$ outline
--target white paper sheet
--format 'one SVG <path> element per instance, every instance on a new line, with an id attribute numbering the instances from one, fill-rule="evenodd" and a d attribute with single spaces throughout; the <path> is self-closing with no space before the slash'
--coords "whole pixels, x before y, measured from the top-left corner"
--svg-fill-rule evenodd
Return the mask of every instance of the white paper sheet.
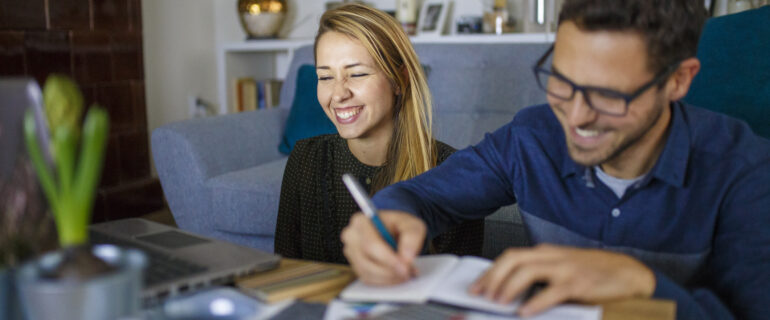
<path id="1" fill-rule="evenodd" d="M 446 281 L 440 282 L 437 288 L 434 289 L 430 296 L 430 300 L 467 308 L 505 314 L 514 314 L 520 303 L 520 299 L 508 304 L 501 304 L 488 300 L 481 296 L 472 295 L 468 293 L 468 288 L 492 263 L 490 260 L 468 256 L 460 259 Z"/>
<path id="2" fill-rule="evenodd" d="M 341 292 L 340 297 L 346 301 L 354 301 L 414 303 L 423 303 L 427 301 L 431 293 L 438 283 L 445 279 L 447 275 L 451 272 L 458 260 L 458 257 L 451 255 L 433 255 L 418 258 L 415 262 L 415 266 L 418 271 L 419 276 L 402 284 L 391 286 L 384 286 L 380 287 L 368 286 L 359 281 L 356 281 Z"/>

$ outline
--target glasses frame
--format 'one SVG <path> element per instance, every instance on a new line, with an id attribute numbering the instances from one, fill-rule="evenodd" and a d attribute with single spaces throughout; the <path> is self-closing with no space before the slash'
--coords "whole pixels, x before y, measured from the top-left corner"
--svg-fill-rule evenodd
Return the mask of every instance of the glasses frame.
<path id="1" fill-rule="evenodd" d="M 629 104 L 650 88 L 670 76 L 679 66 L 680 62 L 673 63 L 659 73 L 652 79 L 630 94 L 623 93 L 616 90 L 600 87 L 579 85 L 557 72 L 541 67 L 554 50 L 554 45 L 552 44 L 542 57 L 539 59 L 533 68 L 534 76 L 539 87 L 548 94 L 556 98 L 566 101 L 572 100 L 576 92 L 580 91 L 586 104 L 593 110 L 599 113 L 611 116 L 622 117 L 628 114 Z M 616 113 L 596 108 L 591 101 L 588 92 L 597 92 L 608 97 L 616 97 L 625 101 L 624 108 L 622 113 Z M 572 90 L 570 95 L 566 98 L 553 94 L 540 82 L 539 75 L 541 73 L 555 77 L 570 85 Z"/>

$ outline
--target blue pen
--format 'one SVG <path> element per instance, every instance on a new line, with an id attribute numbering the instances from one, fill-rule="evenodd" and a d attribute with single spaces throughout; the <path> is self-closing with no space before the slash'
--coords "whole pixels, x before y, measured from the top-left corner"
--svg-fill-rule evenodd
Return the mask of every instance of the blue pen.
<path id="1" fill-rule="evenodd" d="M 371 219 L 373 223 L 378 230 L 380 234 L 393 249 L 396 250 L 397 246 L 396 242 L 387 230 L 378 216 L 376 207 L 374 205 L 363 188 L 353 176 L 345 172 L 342 177 L 344 183 L 356 202 L 367 217 Z"/>

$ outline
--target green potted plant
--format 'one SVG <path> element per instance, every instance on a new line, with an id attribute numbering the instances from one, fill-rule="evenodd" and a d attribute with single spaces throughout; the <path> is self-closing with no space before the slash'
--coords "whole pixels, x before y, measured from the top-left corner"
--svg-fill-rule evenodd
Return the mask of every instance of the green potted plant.
<path id="1" fill-rule="evenodd" d="M 134 250 L 124 250 L 114 246 L 102 245 L 92 246 L 88 244 L 88 227 L 103 163 L 108 131 L 108 113 L 102 108 L 94 104 L 88 110 L 81 128 L 82 114 L 84 110 L 82 94 L 74 81 L 65 76 L 55 74 L 48 77 L 43 90 L 44 113 L 50 133 L 49 139 L 40 139 L 38 130 L 33 110 L 28 110 L 24 118 L 24 138 L 29 157 L 54 218 L 61 249 L 38 258 L 17 269 L 17 282 L 20 298 L 28 318 L 87 319 L 114 318 L 133 314 L 138 310 L 141 272 L 144 262 L 142 254 Z M 51 141 L 46 145 L 41 145 L 40 141 Z M 50 162 L 46 160 L 46 153 L 50 153 Z"/>

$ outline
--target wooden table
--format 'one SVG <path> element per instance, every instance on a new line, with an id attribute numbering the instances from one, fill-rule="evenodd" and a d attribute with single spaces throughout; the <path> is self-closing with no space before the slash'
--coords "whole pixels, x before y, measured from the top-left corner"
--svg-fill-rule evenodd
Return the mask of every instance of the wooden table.
<path id="1" fill-rule="evenodd" d="M 675 303 L 669 300 L 649 299 L 629 299 L 621 301 L 602 304 L 603 309 L 602 314 L 602 319 L 607 320 L 671 320 L 675 319 Z M 346 285 L 341 286 L 326 290 L 326 291 L 308 296 L 300 299 L 307 302 L 313 302 L 328 303 L 338 295 Z M 279 269 L 299 264 L 317 263 L 315 262 L 291 259 L 282 259 Z M 326 265 L 343 270 L 352 272 L 349 266 L 333 264 L 326 264 Z"/>

